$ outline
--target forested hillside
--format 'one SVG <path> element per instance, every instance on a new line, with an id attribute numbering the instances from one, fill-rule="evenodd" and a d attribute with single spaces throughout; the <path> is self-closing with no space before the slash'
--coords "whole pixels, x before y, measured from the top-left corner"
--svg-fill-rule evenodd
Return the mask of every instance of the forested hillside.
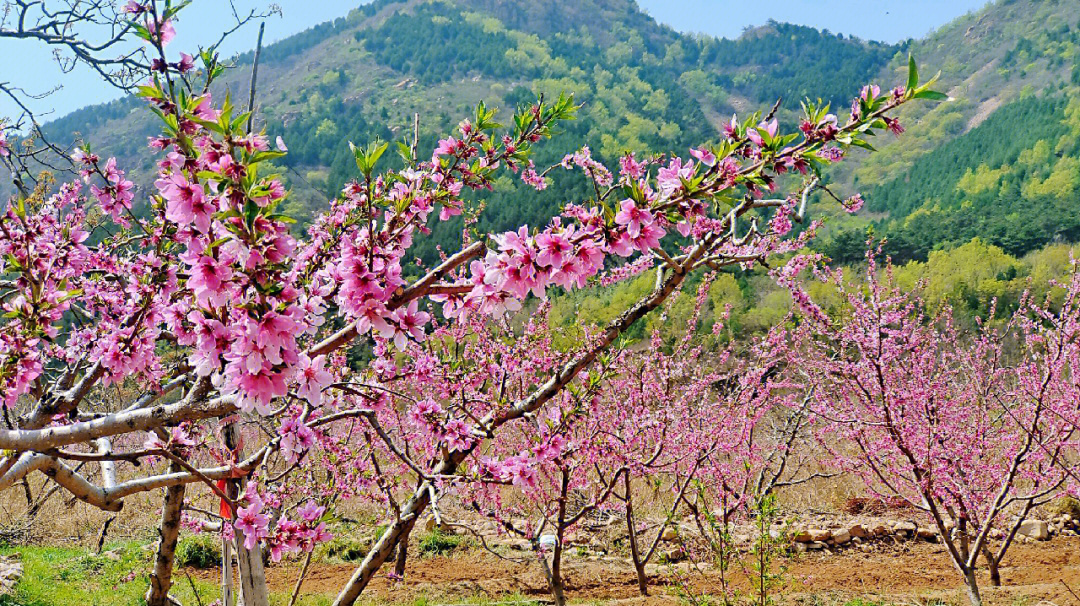
<path id="1" fill-rule="evenodd" d="M 565 153 L 587 144 L 596 156 L 609 162 L 626 148 L 656 152 L 679 151 L 712 139 L 732 114 L 769 107 L 781 96 L 792 109 L 805 94 L 828 97 L 841 106 L 903 48 L 851 39 L 799 26 L 770 23 L 733 40 L 686 36 L 656 22 L 629 0 L 549 1 L 529 4 L 527 8 L 486 0 L 411 2 L 377 0 L 343 17 L 268 47 L 262 56 L 259 89 L 266 93 L 258 114 L 270 132 L 282 133 L 290 151 L 283 167 L 294 193 L 289 211 L 306 218 L 356 173 L 352 153 L 341 141 L 399 140 L 412 130 L 413 113 L 424 108 L 425 121 L 420 124 L 421 142 L 430 145 L 469 114 L 467 108 L 480 99 L 505 110 L 535 100 L 536 96 L 572 93 L 583 106 L 577 121 L 571 123 L 554 143 L 540 148 L 537 165 L 557 164 Z M 131 113 L 134 103 L 126 100 L 77 112 L 51 125 L 55 133 L 78 132 L 104 152 L 130 161 L 151 131 L 143 118 Z M 566 199 L 587 194 L 583 181 L 552 173 L 556 186 L 538 194 L 506 179 L 487 194 L 481 228 L 499 230 L 525 222 L 534 225 Z M 436 258 L 436 245 L 447 246 L 459 236 L 459 226 L 443 228 L 421 244 L 424 259 Z M 227 83 L 233 95 L 247 96 L 247 69 L 235 69 Z M 234 60 L 241 68 L 251 61 L 250 53 Z M 144 184 L 154 167 L 140 166 Z"/>
<path id="2" fill-rule="evenodd" d="M 976 235 L 1016 256 L 1057 241 L 1075 241 L 1080 235 L 1076 198 L 1079 162 L 1080 110 L 1068 102 L 1080 80 L 1079 0 L 1009 0 L 958 19 L 925 39 L 896 45 L 867 42 L 800 26 L 771 22 L 732 40 L 682 34 L 656 22 L 629 0 L 548 0 L 521 5 L 490 0 L 374 1 L 334 20 L 270 46 L 263 52 L 259 88 L 266 93 L 258 114 L 270 132 L 282 133 L 291 150 L 282 167 L 294 193 L 289 211 L 305 219 L 356 173 L 352 155 L 342 141 L 400 140 L 413 129 L 413 113 L 426 108 L 420 142 L 429 145 L 467 115 L 467 108 L 479 98 L 504 110 L 546 95 L 570 92 L 584 108 L 552 145 L 540 147 L 537 165 L 557 164 L 566 152 L 587 144 L 599 159 L 610 161 L 626 147 L 654 152 L 679 151 L 712 138 L 733 113 L 745 115 L 783 98 L 782 119 L 807 95 L 826 98 L 842 116 L 849 98 L 867 81 L 894 82 L 911 50 L 928 69 L 939 70 L 951 101 L 905 112 L 903 145 L 881 138 L 877 155 L 853 160 L 834 178 L 843 188 L 864 191 L 870 213 L 848 218 L 823 199 L 817 210 L 833 216 L 818 246 L 840 262 L 860 258 L 868 229 L 889 237 L 888 250 L 899 260 L 926 260 L 931 250 L 962 244 Z M 130 99 L 82 110 L 52 124 L 54 134 L 79 133 L 104 152 L 131 161 L 151 130 Z M 480 228 L 500 230 L 522 223 L 534 225 L 566 199 L 589 194 L 583 181 L 552 172 L 554 186 L 537 194 L 506 178 L 485 196 Z M 420 246 L 427 262 L 459 237 L 461 223 L 440 228 Z M 245 97 L 251 52 L 237 58 L 226 89 Z M 153 166 L 133 166 L 146 184 Z M 1014 136 L 1017 124 L 1023 124 L 1024 137 Z"/>

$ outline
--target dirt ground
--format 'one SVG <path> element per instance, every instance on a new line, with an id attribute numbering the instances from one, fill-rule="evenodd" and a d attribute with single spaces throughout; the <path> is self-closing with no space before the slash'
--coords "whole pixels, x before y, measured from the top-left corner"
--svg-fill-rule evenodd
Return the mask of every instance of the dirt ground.
<path id="1" fill-rule="evenodd" d="M 791 561 L 788 571 L 791 582 L 784 593 L 785 603 L 842 601 L 858 597 L 890 603 L 925 603 L 933 601 L 965 604 L 960 578 L 952 567 L 943 546 L 922 542 L 910 542 L 893 545 L 881 545 L 868 552 L 851 549 L 838 554 L 806 553 Z M 476 598 L 495 599 L 515 594 L 544 599 L 549 595 L 538 564 L 534 562 L 513 562 L 474 549 L 467 553 L 446 557 L 411 559 L 403 583 L 394 583 L 381 574 L 366 591 L 364 596 L 377 602 L 408 603 L 423 595 L 435 603 L 467 601 Z M 1059 537 L 1049 542 L 1014 545 L 1002 568 L 1003 587 L 991 588 L 985 574 L 980 582 L 985 603 L 996 605 L 1033 604 L 1046 603 L 1080 606 L 1080 537 Z M 649 598 L 639 598 L 632 566 L 617 558 L 593 561 L 570 558 L 564 569 L 569 599 L 646 605 L 675 603 L 668 567 L 653 568 Z M 303 585 L 302 594 L 335 594 L 355 569 L 352 565 L 314 565 Z M 300 570 L 296 564 L 272 566 L 267 573 L 273 591 L 290 591 Z M 720 593 L 717 572 L 709 569 L 685 574 L 697 591 Z M 213 579 L 214 571 L 191 571 L 194 576 Z"/>

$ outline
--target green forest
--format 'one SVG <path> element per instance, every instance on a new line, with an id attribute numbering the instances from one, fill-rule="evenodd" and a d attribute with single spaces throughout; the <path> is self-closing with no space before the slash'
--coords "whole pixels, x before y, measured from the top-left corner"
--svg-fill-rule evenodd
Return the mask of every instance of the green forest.
<path id="1" fill-rule="evenodd" d="M 925 39 L 887 45 L 773 20 L 734 39 L 682 34 L 652 19 L 629 0 L 554 1 L 515 11 L 494 0 L 438 0 L 416 4 L 377 0 L 334 20 L 268 46 L 262 54 L 259 88 L 270 92 L 257 114 L 268 132 L 281 134 L 291 150 L 279 167 L 293 191 L 287 212 L 299 218 L 299 230 L 357 173 L 352 152 L 342 142 L 401 141 L 412 135 L 414 113 L 425 110 L 419 129 L 420 149 L 430 148 L 457 125 L 477 98 L 501 109 L 500 118 L 543 95 L 574 94 L 580 117 L 537 148 L 536 163 L 543 169 L 584 145 L 610 166 L 625 149 L 684 154 L 688 147 L 714 140 L 729 117 L 767 109 L 780 99 L 779 119 L 794 120 L 800 99 L 821 96 L 843 120 L 851 97 L 867 82 L 893 83 L 911 51 L 951 89 L 949 102 L 904 113 L 903 146 L 890 136 L 873 142 L 879 154 L 852 157 L 831 185 L 835 191 L 863 192 L 868 204 L 861 214 L 847 217 L 829 197 L 818 194 L 813 210 L 827 222 L 813 246 L 841 265 L 859 263 L 869 237 L 884 242 L 883 251 L 913 275 L 970 254 L 974 246 L 1002 263 L 993 276 L 938 289 L 973 313 L 985 310 L 987 297 L 1015 292 L 1028 276 L 1045 282 L 1047 258 L 1080 238 L 1080 64 L 1080 29 L 1073 0 L 999 2 L 942 28 Z M 525 223 L 535 228 L 567 201 L 593 194 L 581 176 L 557 169 L 550 174 L 551 186 L 541 193 L 505 176 L 471 202 L 483 210 L 474 229 L 498 232 Z M 83 137 L 107 153 L 135 159 L 151 129 L 127 99 L 82 110 L 49 124 L 50 133 Z M 765 275 L 730 273 L 712 285 L 715 304 L 732 306 L 731 326 L 759 329 L 786 312 L 788 303 Z M 461 240 L 461 217 L 439 225 L 414 247 L 422 263 L 429 264 Z M 611 301 L 565 296 L 555 305 L 562 312 L 603 320 Z M 232 58 L 236 68 L 219 94 L 244 95 L 251 52 Z M 608 289 L 613 300 L 636 295 L 647 279 Z M 153 166 L 134 169 L 146 184 Z M 680 299 L 671 313 L 690 308 Z"/>

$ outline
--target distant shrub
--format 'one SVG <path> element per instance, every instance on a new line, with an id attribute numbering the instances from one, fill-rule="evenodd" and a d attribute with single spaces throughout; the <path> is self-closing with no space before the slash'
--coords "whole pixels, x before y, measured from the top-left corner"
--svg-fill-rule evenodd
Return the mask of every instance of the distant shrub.
<path id="1" fill-rule="evenodd" d="M 419 545 L 419 550 L 421 555 L 430 556 L 444 555 L 452 552 L 462 543 L 463 538 L 459 536 L 447 533 L 436 527 L 429 533 L 420 538 Z"/>
<path id="2" fill-rule="evenodd" d="M 178 542 L 175 559 L 178 565 L 204 569 L 220 566 L 222 562 L 222 556 L 220 539 L 217 535 L 207 534 L 183 536 Z"/>
<path id="3" fill-rule="evenodd" d="M 844 502 L 842 509 L 846 514 L 853 515 L 865 514 L 870 515 L 882 515 L 892 511 L 900 511 L 911 509 L 911 505 L 903 499 L 897 497 L 881 498 L 851 497 Z"/>
<path id="4" fill-rule="evenodd" d="M 1075 519 L 1080 519 L 1080 500 L 1070 496 L 1064 496 L 1052 502 L 1048 507 L 1051 514 L 1056 515 L 1066 514 Z"/>
<path id="5" fill-rule="evenodd" d="M 336 536 L 332 540 L 327 543 L 325 549 L 326 556 L 329 558 L 336 558 L 346 562 L 358 561 L 363 559 L 368 551 L 370 546 L 367 542 L 361 541 L 353 538 L 341 536 Z"/>

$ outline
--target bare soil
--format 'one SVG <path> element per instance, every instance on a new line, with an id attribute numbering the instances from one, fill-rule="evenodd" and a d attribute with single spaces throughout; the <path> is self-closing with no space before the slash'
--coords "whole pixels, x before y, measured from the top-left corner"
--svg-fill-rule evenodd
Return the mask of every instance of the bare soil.
<path id="1" fill-rule="evenodd" d="M 791 581 L 783 593 L 785 602 L 794 603 L 825 600 L 838 602 L 857 597 L 891 603 L 925 603 L 933 599 L 955 604 L 966 604 L 960 581 L 943 546 L 919 541 L 875 546 L 867 552 L 851 549 L 838 553 L 805 553 L 789 562 L 788 574 Z M 549 595 L 538 563 L 508 561 L 486 552 L 474 550 L 448 557 L 410 559 L 404 582 L 394 583 L 382 575 L 375 579 L 364 595 L 367 599 L 383 603 L 411 602 L 421 594 L 436 603 L 484 598 L 489 600 L 517 594 L 543 599 Z M 1061 606 L 1068 604 L 1080 606 L 1080 537 L 1059 537 L 1047 542 L 1014 545 L 1002 568 L 1003 588 L 990 587 L 985 571 L 980 581 L 985 603 L 996 605 L 1048 602 Z M 570 557 L 565 568 L 568 596 L 573 600 L 644 604 L 672 604 L 675 600 L 669 567 L 651 567 L 650 598 L 639 597 L 632 567 L 619 557 L 593 561 Z M 313 564 L 300 593 L 335 595 L 355 569 L 345 564 Z M 684 575 L 697 592 L 720 593 L 719 575 L 711 567 L 698 571 L 681 564 Z M 267 572 L 272 591 L 290 592 L 300 569 L 296 563 L 273 566 Z M 191 571 L 191 575 L 214 580 L 215 571 Z"/>

